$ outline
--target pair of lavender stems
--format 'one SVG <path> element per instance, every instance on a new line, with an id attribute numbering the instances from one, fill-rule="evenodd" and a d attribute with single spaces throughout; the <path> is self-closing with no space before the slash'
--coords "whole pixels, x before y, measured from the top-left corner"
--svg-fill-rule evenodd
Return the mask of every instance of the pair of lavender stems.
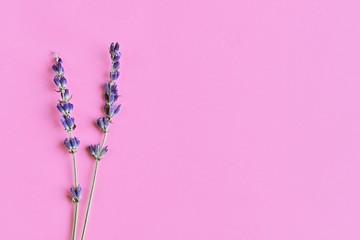
<path id="1" fill-rule="evenodd" d="M 104 147 L 109 129 L 109 124 L 111 123 L 114 116 L 120 112 L 121 105 L 115 106 L 115 102 L 119 99 L 118 89 L 115 81 L 119 78 L 119 71 L 121 54 L 119 51 L 119 43 L 111 43 L 109 53 L 110 51 L 111 61 L 112 63 L 109 80 L 104 86 L 105 91 L 104 96 L 105 101 L 104 110 L 105 116 L 98 118 L 96 123 L 103 133 L 103 135 L 101 143 L 89 146 L 88 148 L 95 161 L 95 165 L 85 218 L 81 238 L 83 240 L 85 236 L 94 190 L 99 162 L 108 151 L 108 146 Z M 80 144 L 80 140 L 72 135 L 76 127 L 74 119 L 71 115 L 73 108 L 73 104 L 70 103 L 71 97 L 69 90 L 67 87 L 67 81 L 64 75 L 63 61 L 54 52 L 55 58 L 55 63 L 52 67 L 55 73 L 54 80 L 55 83 L 58 88 L 56 91 L 60 93 L 61 97 L 57 106 L 57 108 L 62 115 L 60 120 L 66 131 L 69 137 L 64 140 L 64 144 L 72 156 L 73 163 L 74 183 L 74 187 L 70 188 L 70 195 L 69 197 L 74 204 L 74 212 L 72 232 L 72 239 L 76 240 L 76 233 L 78 217 L 78 206 L 81 198 L 82 190 L 78 182 L 76 159 L 76 153 Z"/>

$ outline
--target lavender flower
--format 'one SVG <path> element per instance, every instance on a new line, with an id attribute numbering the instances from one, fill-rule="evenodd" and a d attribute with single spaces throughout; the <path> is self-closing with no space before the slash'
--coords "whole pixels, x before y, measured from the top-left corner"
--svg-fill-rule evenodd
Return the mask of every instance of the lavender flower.
<path id="1" fill-rule="evenodd" d="M 98 160 L 102 159 L 102 158 L 108 151 L 108 146 L 107 146 L 103 148 L 101 148 L 100 144 L 96 144 L 94 145 L 90 145 L 89 148 L 90 152 L 95 159 Z"/>
<path id="2" fill-rule="evenodd" d="M 113 44 L 115 43 L 111 43 L 110 48 L 110 52 L 109 50 L 111 57 L 112 63 L 112 67 L 110 73 L 110 80 L 117 80 L 120 75 L 118 69 L 120 66 L 120 62 L 119 62 L 121 55 L 121 54 L 119 51 L 119 43 Z"/>
<path id="3" fill-rule="evenodd" d="M 72 155 L 74 176 L 74 189 L 72 186 L 70 189 L 71 195 L 70 199 L 74 202 L 74 216 L 72 232 L 72 240 L 76 240 L 76 234 L 78 214 L 78 205 L 81 197 L 81 193 L 82 189 L 78 183 L 77 175 L 76 158 L 76 152 L 80 144 L 80 140 L 76 137 L 72 137 L 72 132 L 76 127 L 74 118 L 70 116 L 74 107 L 72 103 L 70 103 L 71 97 L 69 90 L 67 87 L 67 81 L 64 75 L 64 69 L 62 60 L 54 52 L 56 63 L 52 67 L 55 73 L 54 80 L 55 85 L 58 87 L 57 92 L 60 92 L 61 98 L 56 106 L 59 111 L 62 115 L 60 119 L 61 122 L 68 134 L 69 139 L 65 137 L 64 144 L 71 154 Z"/>
<path id="4" fill-rule="evenodd" d="M 64 127 L 67 132 L 72 132 L 76 127 L 75 123 L 74 122 L 74 118 L 72 117 L 66 116 L 62 116 L 60 119 L 60 120 Z"/>
<path id="5" fill-rule="evenodd" d="M 72 134 L 73 131 L 76 127 L 74 118 L 70 116 L 74 107 L 72 103 L 70 103 L 71 98 L 69 89 L 67 87 L 67 81 L 64 76 L 64 72 L 63 61 L 55 54 L 55 63 L 52 67 L 55 73 L 54 80 L 55 85 L 58 87 L 58 91 L 60 94 L 61 98 L 56 106 L 59 111 L 62 115 L 60 119 L 61 122 L 68 134 L 69 138 L 65 138 L 64 144 L 69 151 L 73 155 L 74 173 L 74 180 L 75 186 L 78 186 L 77 173 L 75 152 L 76 152 L 80 144 L 80 140 L 76 137 L 73 137 Z M 81 187 L 71 188 L 73 194 L 72 200 L 77 203 L 80 199 L 79 194 L 81 194 Z"/>
<path id="6" fill-rule="evenodd" d="M 104 133 L 108 132 L 109 122 L 109 118 L 105 117 L 100 117 L 102 118 L 97 119 L 97 124 L 104 132 Z"/>
<path id="7" fill-rule="evenodd" d="M 80 201 L 82 193 L 82 189 L 79 184 L 76 188 L 71 187 L 70 189 L 71 197 L 70 196 L 71 200 L 75 203 L 78 203 Z"/>
<path id="8" fill-rule="evenodd" d="M 64 141 L 64 144 L 70 152 L 71 153 L 75 153 L 77 150 L 80 144 L 80 140 L 78 138 L 74 137 L 74 138 L 67 139 L 67 137 Z"/>
<path id="9" fill-rule="evenodd" d="M 63 115 L 68 116 L 70 115 L 73 109 L 73 104 L 64 101 L 64 102 L 57 104 L 57 108 Z M 66 96 L 65 90 L 62 95 L 64 95 L 64 99 Z"/>
<path id="10" fill-rule="evenodd" d="M 59 88 L 60 90 L 65 89 L 66 89 L 67 82 L 66 78 L 62 76 L 60 77 L 59 77 L 57 72 L 56 71 L 57 75 L 54 78 L 55 85 L 56 84 Z"/>
<path id="11" fill-rule="evenodd" d="M 112 105 L 105 105 L 104 108 L 105 113 L 107 117 L 111 120 L 116 114 L 118 114 L 121 108 L 121 105 L 118 105 L 116 108 Z"/>
<path id="12" fill-rule="evenodd" d="M 108 94 L 113 93 L 111 94 L 117 95 L 118 93 L 117 85 L 114 81 L 112 84 L 108 83 L 105 83 L 104 85 L 105 93 Z"/>
<path id="13" fill-rule="evenodd" d="M 56 76 L 61 77 L 64 73 L 64 69 L 62 65 L 62 61 L 61 58 L 56 57 L 56 64 L 52 66 L 52 68 L 56 74 Z"/>
<path id="14" fill-rule="evenodd" d="M 105 85 L 105 92 L 104 96 L 106 104 L 104 106 L 104 110 L 107 117 L 111 120 L 114 115 L 118 113 L 120 109 L 120 105 L 119 105 L 115 107 L 114 104 L 119 98 L 117 86 L 117 84 L 111 80 L 110 81 L 110 82 L 106 84 Z"/>
<path id="15" fill-rule="evenodd" d="M 52 66 L 52 68 L 56 74 L 54 78 L 54 82 L 59 88 L 58 93 L 59 91 L 61 95 L 61 99 L 59 102 L 56 107 L 63 116 L 60 119 L 60 120 L 64 127 L 66 131 L 70 134 L 76 127 L 74 120 L 74 118 L 70 116 L 73 110 L 73 104 L 69 102 L 71 98 L 70 93 L 68 88 L 67 90 L 67 81 L 65 77 L 63 76 L 64 74 L 63 62 L 60 57 L 55 56 L 56 63 Z"/>
<path id="16" fill-rule="evenodd" d="M 109 129 L 109 123 L 111 123 L 114 116 L 120 112 L 121 105 L 115 105 L 115 103 L 119 98 L 119 96 L 116 81 L 120 75 L 119 69 L 120 65 L 120 61 L 121 54 L 119 50 L 119 43 L 111 43 L 109 52 L 111 57 L 111 67 L 109 81 L 104 86 L 105 91 L 104 95 L 105 103 L 104 108 L 105 116 L 97 119 L 97 124 L 99 128 L 103 131 L 103 138 L 101 144 L 97 144 L 89 146 L 89 150 L 92 155 L 96 160 L 90 194 L 87 207 L 85 220 L 82 232 L 82 236 L 81 239 L 84 239 L 85 234 L 88 220 L 89 212 L 91 205 L 91 201 L 93 194 L 96 178 L 96 174 L 100 160 L 107 152 L 109 148 L 104 146 Z"/>

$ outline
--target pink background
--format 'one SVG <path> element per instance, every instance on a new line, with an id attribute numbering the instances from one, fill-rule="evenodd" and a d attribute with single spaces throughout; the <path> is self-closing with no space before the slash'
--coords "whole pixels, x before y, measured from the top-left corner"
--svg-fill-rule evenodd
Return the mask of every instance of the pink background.
<path id="1" fill-rule="evenodd" d="M 72 205 L 65 196 L 72 183 L 72 167 L 70 157 L 61 143 L 65 137 L 55 105 L 58 98 L 52 79 L 52 51 L 58 51 L 63 60 L 75 106 L 74 113 L 78 127 L 75 134 L 83 141 L 78 156 L 79 180 L 85 191 L 80 213 L 79 232 L 82 225 L 94 162 L 86 152 L 86 146 L 100 141 L 101 135 L 93 121 L 102 114 L 102 85 L 107 79 L 110 66 L 108 48 L 110 41 L 120 41 L 123 54 L 119 84 L 124 108 L 112 127 L 108 140 L 110 150 L 106 158 L 101 162 L 87 236 L 88 240 L 113 239 L 144 240 L 288 240 L 321 239 L 354 240 L 360 238 L 360 36 L 359 20 L 360 2 L 356 0 L 210 1 L 93 1 L 21 1 L 13 0 L 0 2 L 1 51 L 0 55 L 1 109 L 0 239 L 70 239 L 72 212 Z"/>

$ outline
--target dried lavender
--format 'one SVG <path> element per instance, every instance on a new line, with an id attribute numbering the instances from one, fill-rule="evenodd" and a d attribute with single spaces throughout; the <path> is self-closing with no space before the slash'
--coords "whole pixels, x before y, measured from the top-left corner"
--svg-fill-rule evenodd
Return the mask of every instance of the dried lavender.
<path id="1" fill-rule="evenodd" d="M 81 240 L 84 240 L 92 199 L 95 185 L 96 181 L 97 171 L 99 162 L 104 156 L 108 150 L 108 146 L 104 147 L 109 129 L 109 123 L 112 123 L 113 117 L 120 112 L 121 104 L 115 106 L 115 103 L 119 98 L 118 90 L 116 81 L 120 75 L 119 71 L 121 54 L 119 50 L 119 43 L 111 43 L 109 52 L 111 57 L 111 68 L 110 73 L 109 80 L 104 86 L 105 91 L 104 96 L 105 101 L 104 110 L 105 116 L 98 118 L 96 122 L 98 126 L 103 133 L 102 142 L 94 145 L 89 146 L 89 150 L 91 154 L 95 160 L 95 165 L 90 194 L 88 202 Z"/>
<path id="2" fill-rule="evenodd" d="M 74 203 L 78 203 L 80 200 L 82 192 L 82 188 L 79 186 L 76 188 L 70 188 L 71 195 L 71 199 Z"/>
<path id="3" fill-rule="evenodd" d="M 76 232 L 78 213 L 78 206 L 81 196 L 81 188 L 78 182 L 77 175 L 76 156 L 76 152 L 80 144 L 80 140 L 76 137 L 73 137 L 73 131 L 76 127 L 74 120 L 74 118 L 70 116 L 73 110 L 73 104 L 69 102 L 71 98 L 69 91 L 67 88 L 67 81 L 64 75 L 64 71 L 62 59 L 58 57 L 56 53 L 54 53 L 55 57 L 55 63 L 52 67 L 55 73 L 54 82 L 58 88 L 56 91 L 60 93 L 61 97 L 56 107 L 62 115 L 60 120 L 65 129 L 68 134 L 69 140 L 67 137 L 64 141 L 64 146 L 68 149 L 72 156 L 73 161 L 74 181 L 75 186 L 70 188 L 71 197 L 69 197 L 74 203 L 74 216 L 72 234 L 72 239 L 75 240 L 76 238 Z"/>

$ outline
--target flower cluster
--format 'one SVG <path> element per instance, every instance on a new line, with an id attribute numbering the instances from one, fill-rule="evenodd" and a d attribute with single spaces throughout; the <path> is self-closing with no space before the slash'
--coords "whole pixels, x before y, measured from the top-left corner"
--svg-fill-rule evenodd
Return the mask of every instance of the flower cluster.
<path id="1" fill-rule="evenodd" d="M 115 104 L 119 97 L 117 85 L 115 81 L 119 78 L 120 74 L 119 70 L 121 53 L 120 54 L 119 47 L 120 49 L 119 43 L 111 43 L 109 52 L 110 52 L 111 61 L 112 63 L 110 73 L 110 78 L 108 82 L 104 84 L 104 88 L 105 92 L 104 95 L 105 103 L 104 108 L 105 116 L 97 119 L 97 124 L 100 129 L 106 134 L 108 133 L 109 129 L 109 123 L 111 123 L 113 117 L 118 114 L 121 108 L 121 104 L 116 106 Z M 89 150 L 92 155 L 96 160 L 100 160 L 108 150 L 107 146 L 105 147 L 99 144 L 89 146 Z M 65 108 L 64 110 L 65 114 L 66 112 Z"/>
<path id="2" fill-rule="evenodd" d="M 77 150 L 80 144 L 80 140 L 76 137 L 75 137 L 68 139 L 66 138 L 64 141 L 64 145 L 66 146 L 70 153 L 75 153 Z"/>
<path id="3" fill-rule="evenodd" d="M 96 144 L 94 145 L 90 145 L 89 148 L 90 152 L 95 159 L 98 160 L 102 159 L 102 157 L 106 154 L 108 150 L 108 146 L 107 146 L 102 149 L 101 148 L 100 144 Z"/>
<path id="4" fill-rule="evenodd" d="M 121 106 L 122 105 L 114 106 L 115 102 L 119 99 L 119 96 L 116 81 L 120 75 L 119 70 L 120 64 L 119 59 L 120 61 L 121 54 L 119 51 L 119 43 L 113 44 L 115 43 L 111 43 L 110 48 L 110 53 L 112 64 L 110 74 L 110 79 L 108 83 L 105 83 L 104 88 L 105 92 L 104 96 L 105 100 L 104 110 L 107 118 L 110 122 L 111 120 L 115 114 L 119 113 Z M 101 129 L 103 127 L 98 124 Z"/>
<path id="5" fill-rule="evenodd" d="M 52 67 L 55 73 L 54 80 L 55 85 L 59 88 L 56 91 L 60 93 L 61 97 L 56 107 L 62 115 L 60 119 L 61 122 L 69 136 L 69 140 L 67 137 L 64 141 L 65 146 L 73 156 L 74 166 L 75 184 L 75 188 L 70 188 L 71 195 L 70 199 L 75 203 L 77 203 L 80 201 L 81 193 L 81 186 L 76 186 L 77 182 L 75 161 L 75 154 L 80 144 L 80 140 L 76 137 L 72 137 L 72 132 L 76 127 L 74 119 L 71 115 L 74 107 L 72 103 L 70 103 L 71 98 L 69 90 L 67 87 L 67 81 L 64 76 L 64 72 L 63 63 L 61 59 L 55 55 L 55 59 L 56 63 Z"/>
<path id="6" fill-rule="evenodd" d="M 60 93 L 61 97 L 56 107 L 62 115 L 63 116 L 59 119 L 68 133 L 71 133 L 76 127 L 74 120 L 74 118 L 70 116 L 73 110 L 73 104 L 69 102 L 71 98 L 69 91 L 67 88 L 67 81 L 65 77 L 64 76 L 64 71 L 62 59 L 56 56 L 55 61 L 56 59 L 56 63 L 52 67 L 55 73 L 54 82 L 58 88 L 58 92 Z"/>
<path id="7" fill-rule="evenodd" d="M 112 64 L 112 68 L 110 74 L 110 80 L 117 80 L 120 75 L 118 69 L 120 65 L 119 59 L 120 61 L 121 54 L 119 50 L 120 46 L 118 42 L 116 43 L 111 43 L 109 51 L 111 56 Z"/>
<path id="8" fill-rule="evenodd" d="M 97 124 L 100 128 L 101 129 L 102 129 L 104 133 L 108 132 L 109 122 L 109 118 L 105 117 L 100 117 L 102 118 L 97 119 Z"/>
<path id="9" fill-rule="evenodd" d="M 108 151 L 108 146 L 105 146 L 106 138 L 109 131 L 109 126 L 113 119 L 119 112 L 121 108 L 121 104 L 116 103 L 119 99 L 118 87 L 116 81 L 120 75 L 119 71 L 121 54 L 119 50 L 119 43 L 111 43 L 110 47 L 111 67 L 110 74 L 108 82 L 104 86 L 104 94 L 105 104 L 103 108 L 105 114 L 96 121 L 98 127 L 103 133 L 103 138 L 100 144 L 90 145 L 89 150 L 92 156 L 96 160 L 90 193 L 88 200 L 83 228 L 81 236 L 81 239 L 84 239 L 87 226 L 89 213 L 96 180 L 98 166 L 100 161 Z M 55 73 L 54 82 L 57 87 L 56 91 L 60 94 L 61 98 L 56 106 L 56 107 L 61 114 L 60 120 L 66 131 L 68 136 L 64 141 L 64 145 L 72 156 L 74 175 L 74 185 L 70 189 L 70 193 L 68 196 L 74 204 L 74 215 L 72 231 L 72 240 L 76 240 L 76 234 L 78 214 L 78 208 L 82 193 L 82 189 L 78 183 L 77 173 L 76 154 L 80 144 L 80 141 L 77 137 L 73 136 L 73 132 L 76 127 L 74 117 L 73 119 L 72 114 L 74 107 L 70 101 L 72 97 L 67 86 L 67 80 L 64 76 L 63 60 L 55 54 L 55 63 L 52 67 Z"/>
<path id="10" fill-rule="evenodd" d="M 76 126 L 74 122 L 74 118 L 73 117 L 63 116 L 60 119 L 60 120 L 64 127 L 67 132 L 70 132 L 75 129 Z"/>
<path id="11" fill-rule="evenodd" d="M 71 195 L 70 199 L 75 203 L 78 203 L 80 201 L 82 193 L 82 188 L 79 186 L 81 185 L 77 186 L 76 188 L 71 187 L 70 190 Z"/>

